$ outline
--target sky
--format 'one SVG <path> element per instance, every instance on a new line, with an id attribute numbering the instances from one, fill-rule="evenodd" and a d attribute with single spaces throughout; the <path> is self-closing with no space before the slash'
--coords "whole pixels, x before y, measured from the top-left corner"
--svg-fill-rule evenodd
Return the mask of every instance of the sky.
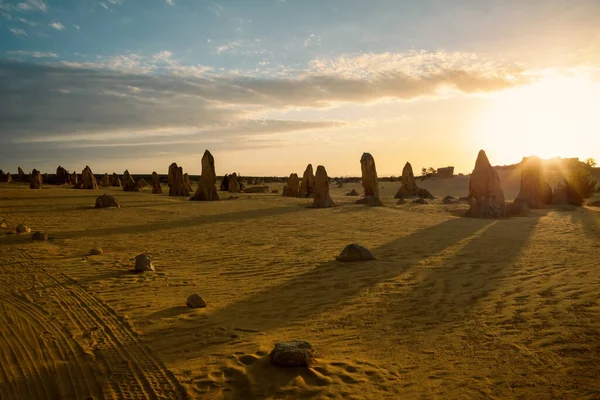
<path id="1" fill-rule="evenodd" d="M 533 0 L 227 0 L 0 0 L 0 170 L 16 172 L 17 167 L 53 172 L 59 164 L 71 171 L 90 166 L 94 172 L 167 173 L 169 163 L 176 162 L 192 175 L 201 173 L 201 156 L 207 148 L 215 157 L 217 174 L 236 172 L 248 176 L 301 174 L 308 163 L 325 166 L 330 176 L 359 176 L 362 152 L 372 153 L 380 176 L 400 175 L 405 162 L 410 161 L 414 168 L 455 166 L 457 172 L 471 172 L 479 149 L 485 149 L 493 165 L 517 163 L 525 156 L 600 158 L 600 0 Z"/>

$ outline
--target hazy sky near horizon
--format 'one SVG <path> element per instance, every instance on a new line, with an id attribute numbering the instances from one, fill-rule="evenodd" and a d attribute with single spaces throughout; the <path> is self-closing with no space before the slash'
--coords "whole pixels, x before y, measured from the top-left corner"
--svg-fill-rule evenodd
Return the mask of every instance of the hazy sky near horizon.
<path id="1" fill-rule="evenodd" d="M 244 175 L 287 175 L 292 172 L 302 173 L 307 163 L 325 165 L 330 175 L 360 175 L 360 154 L 368 150 L 375 158 L 379 175 L 399 175 L 406 160 L 415 168 L 454 165 L 459 172 L 471 172 L 478 150 L 484 148 L 493 164 L 511 164 L 528 155 L 600 158 L 600 0 L 417 0 L 238 0 L 204 1 L 182 0 L 0 0 L 0 169 L 16 172 L 17 167 L 53 172 L 59 164 L 77 172 L 87 164 L 96 172 L 165 173 L 173 160 L 191 174 L 200 174 L 200 160 L 205 148 L 214 154 L 218 174 L 236 171 Z"/>

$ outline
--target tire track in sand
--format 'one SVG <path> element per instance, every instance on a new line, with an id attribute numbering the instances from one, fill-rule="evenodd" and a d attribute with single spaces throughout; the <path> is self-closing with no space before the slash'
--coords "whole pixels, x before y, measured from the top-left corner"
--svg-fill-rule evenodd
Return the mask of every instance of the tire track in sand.
<path id="1" fill-rule="evenodd" d="M 138 340 L 137 335 L 125 321 L 121 318 L 107 305 L 89 293 L 75 281 L 63 274 L 53 272 L 24 252 L 20 252 L 14 259 L 21 275 L 28 273 L 35 283 L 26 291 L 27 295 L 38 299 L 59 322 L 70 330 L 75 340 L 91 355 L 95 358 L 94 366 L 97 374 L 106 378 L 100 380 L 104 398 L 132 399 L 170 399 L 187 398 L 187 394 L 175 377 L 153 353 L 150 349 Z"/>

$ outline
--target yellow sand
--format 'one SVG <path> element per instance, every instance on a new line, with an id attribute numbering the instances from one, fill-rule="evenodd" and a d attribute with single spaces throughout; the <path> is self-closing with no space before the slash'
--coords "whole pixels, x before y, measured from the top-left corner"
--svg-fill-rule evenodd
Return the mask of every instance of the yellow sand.
<path id="1" fill-rule="evenodd" d="M 241 194 L 239 199 L 204 203 L 148 193 L 126 193 L 112 188 L 89 191 L 45 186 L 43 190 L 28 190 L 26 185 L 0 184 L 0 215 L 13 229 L 19 222 L 50 234 L 49 242 L 32 242 L 29 234 L 0 236 L 0 399 L 164 398 L 235 399 L 287 398 L 402 399 L 600 398 L 600 209 L 581 208 L 574 211 L 536 210 L 530 216 L 495 221 L 457 218 L 466 205 L 443 206 L 439 199 L 426 206 L 408 204 L 396 207 L 393 196 L 400 184 L 383 182 L 384 207 L 372 208 L 352 204 L 356 198 L 342 195 L 359 184 L 331 189 L 338 208 L 310 210 L 311 200 L 261 194 Z M 280 369 L 269 365 L 268 354 L 276 340 L 305 339 L 314 345 L 318 356 L 312 369 Z M 340 263 L 333 258 L 352 241 L 370 248 L 378 260 L 364 263 Z M 422 183 L 436 195 L 466 195 L 467 178 Z M 153 258 L 157 273 L 132 274 L 133 258 L 144 251 Z M 96 197 L 105 192 L 116 196 L 122 209 L 92 209 Z M 185 307 L 187 295 L 199 293 L 209 305 L 205 310 Z M 105 254 L 90 257 L 89 250 L 100 245 Z M 507 183 L 507 198 L 514 197 L 517 186 Z"/>

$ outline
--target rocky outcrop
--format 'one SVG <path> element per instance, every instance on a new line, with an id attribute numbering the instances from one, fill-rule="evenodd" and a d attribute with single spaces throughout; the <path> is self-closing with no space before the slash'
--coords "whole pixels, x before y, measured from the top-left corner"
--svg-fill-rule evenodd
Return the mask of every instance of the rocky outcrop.
<path id="1" fill-rule="evenodd" d="M 169 167 L 168 172 L 168 176 L 169 196 L 189 196 L 190 192 L 186 186 L 184 177 L 183 168 L 177 165 L 177 163 L 172 163 Z"/>
<path id="2" fill-rule="evenodd" d="M 403 169 L 401 180 L 401 186 L 397 192 L 394 197 L 398 199 L 408 197 L 412 197 L 416 196 L 427 199 L 434 199 L 433 195 L 428 191 L 426 189 L 420 188 L 417 186 L 413 171 L 412 166 L 408 161 Z"/>
<path id="3" fill-rule="evenodd" d="M 521 181 L 520 192 L 514 203 L 519 207 L 525 207 L 536 209 L 552 203 L 553 192 L 550 186 L 546 181 L 544 177 L 543 166 L 542 160 L 538 157 L 534 157 L 524 158 L 521 164 Z"/>
<path id="4" fill-rule="evenodd" d="M 41 189 L 43 180 L 40 171 L 33 169 L 33 170 L 30 177 L 30 189 Z"/>
<path id="5" fill-rule="evenodd" d="M 109 208 L 111 207 L 120 208 L 120 206 L 116 199 L 112 196 L 105 194 L 101 195 L 103 196 L 99 196 L 96 200 L 95 204 L 95 208 Z"/>
<path id="6" fill-rule="evenodd" d="M 314 355 L 314 349 L 310 343 L 302 340 L 295 340 L 293 341 L 275 343 L 274 349 L 270 353 L 269 357 L 272 364 L 277 366 L 286 367 L 309 367 L 313 364 L 315 356 Z"/>
<path id="7" fill-rule="evenodd" d="M 121 187 L 121 181 L 119 177 L 116 173 L 113 173 L 111 179 L 111 186 L 114 187 Z"/>
<path id="8" fill-rule="evenodd" d="M 473 173 L 471 175 L 469 186 L 469 196 L 468 196 L 470 208 L 465 215 L 470 217 L 483 218 L 499 218 L 505 216 L 506 212 L 505 207 L 505 199 L 504 195 L 497 172 L 491 165 L 485 152 L 481 150 L 478 155 Z"/>
<path id="9" fill-rule="evenodd" d="M 337 256 L 335 260 L 348 262 L 363 261 L 374 260 L 375 258 L 371 252 L 366 248 L 360 245 L 356 244 L 350 244 L 343 249 L 339 256 Z"/>
<path id="10" fill-rule="evenodd" d="M 308 164 L 305 170 L 301 181 L 300 186 L 298 197 L 310 197 L 313 195 L 315 183 L 315 176 L 313 170 L 312 164 Z"/>
<path id="11" fill-rule="evenodd" d="M 160 178 L 156 171 L 153 171 L 152 174 L 152 193 L 155 194 L 162 194 L 162 188 L 160 182 Z"/>
<path id="12" fill-rule="evenodd" d="M 193 191 L 190 179 L 188 174 L 186 173 L 183 174 L 183 179 L 185 190 L 189 193 L 191 193 Z"/>
<path id="13" fill-rule="evenodd" d="M 228 192 L 231 193 L 241 193 L 241 187 L 236 173 L 234 172 L 233 174 L 229 175 L 228 184 Z"/>
<path id="14" fill-rule="evenodd" d="M 141 187 L 138 182 L 135 181 L 128 171 L 129 170 L 125 170 L 123 176 L 123 181 L 121 182 L 123 190 L 123 191 L 130 192 L 139 192 L 142 190 Z"/>
<path id="15" fill-rule="evenodd" d="M 351 191 L 345 194 L 345 196 L 360 196 L 359 192 L 354 189 L 351 190 Z"/>
<path id="16" fill-rule="evenodd" d="M 219 200 L 219 198 L 216 186 L 216 182 L 215 163 L 214 158 L 210 152 L 206 150 L 202 158 L 202 172 L 199 180 L 198 187 L 195 193 L 190 200 L 199 201 L 214 201 Z"/>
<path id="17" fill-rule="evenodd" d="M 139 255 L 135 257 L 135 271 L 140 272 L 154 272 L 155 268 L 150 257 L 148 255 L 144 254 L 139 254 Z"/>
<path id="18" fill-rule="evenodd" d="M 56 184 L 59 185 L 63 185 L 70 184 L 72 183 L 71 176 L 67 170 L 61 166 L 60 165 L 57 167 L 56 174 Z"/>
<path id="19" fill-rule="evenodd" d="M 78 176 L 76 172 L 74 171 L 71 175 L 71 183 L 74 185 L 78 184 Z"/>
<path id="20" fill-rule="evenodd" d="M 110 187 L 111 185 L 111 180 L 108 174 L 106 172 L 100 180 L 99 186 L 104 187 Z"/>
<path id="21" fill-rule="evenodd" d="M 82 182 L 82 188 L 85 189 L 98 189 L 96 178 L 91 170 L 89 166 L 86 166 L 82 172 L 81 180 Z"/>
<path id="22" fill-rule="evenodd" d="M 324 166 L 319 165 L 316 172 L 314 184 L 313 199 L 313 208 L 326 208 L 333 207 L 336 205 L 333 201 L 330 196 L 329 187 L 329 179 L 326 171 Z"/>
<path id="23" fill-rule="evenodd" d="M 284 185 L 283 191 L 282 193 L 284 197 L 298 197 L 299 195 L 299 186 L 300 184 L 298 175 L 295 173 L 291 173 L 288 179 L 285 187 Z"/>
<path id="24" fill-rule="evenodd" d="M 371 206 L 382 206 L 379 196 L 379 187 L 376 167 L 374 159 L 370 153 L 364 153 L 360 159 L 362 175 L 362 184 L 364 192 L 364 198 L 357 200 L 354 204 L 365 204 Z"/>
<path id="25" fill-rule="evenodd" d="M 18 167 L 18 173 L 16 179 L 17 182 L 28 182 L 28 178 L 27 176 L 21 168 L 22 167 Z"/>
<path id="26" fill-rule="evenodd" d="M 186 301 L 186 305 L 191 308 L 204 308 L 208 305 L 207 304 L 202 298 L 202 297 L 197 294 L 193 294 L 188 297 Z"/>

